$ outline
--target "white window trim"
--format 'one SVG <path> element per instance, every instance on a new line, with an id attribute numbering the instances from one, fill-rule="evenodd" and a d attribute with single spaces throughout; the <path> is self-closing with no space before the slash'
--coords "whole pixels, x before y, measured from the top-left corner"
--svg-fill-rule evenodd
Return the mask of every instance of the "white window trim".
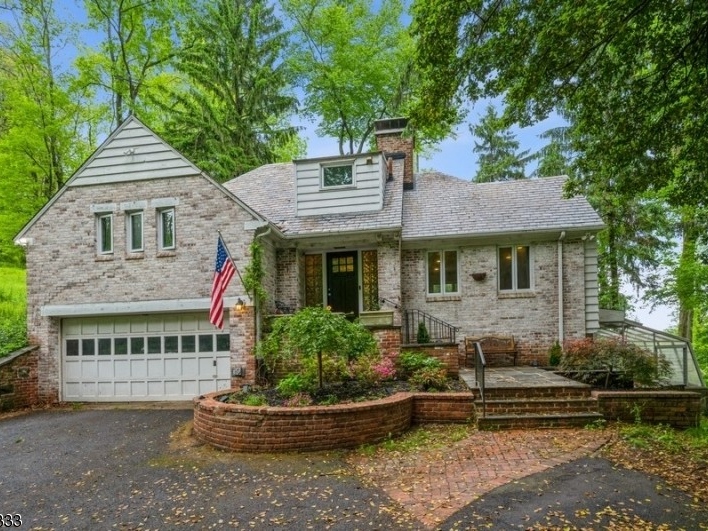
<path id="1" fill-rule="evenodd" d="M 355 159 L 348 159 L 346 160 L 341 160 L 323 163 L 320 164 L 320 188 L 323 190 L 333 190 L 347 188 L 352 188 L 356 187 Z M 352 184 L 336 185 L 331 185 L 329 186 L 325 185 L 324 176 L 324 172 L 325 168 L 334 167 L 347 166 L 351 167 L 352 173 Z"/>
<path id="2" fill-rule="evenodd" d="M 166 208 L 157 209 L 157 225 L 158 251 L 171 251 L 176 249 L 176 212 L 174 207 L 170 207 Z M 173 220 L 173 244 L 170 246 L 164 246 L 163 223 L 163 215 L 168 212 L 172 212 Z"/>
<path id="3" fill-rule="evenodd" d="M 461 295 L 460 255 L 459 250 L 455 249 L 434 249 L 432 250 L 427 250 L 425 254 L 425 279 L 426 293 L 428 297 L 441 297 L 451 295 Z M 445 269 L 444 265 L 445 255 L 446 252 L 456 252 L 457 261 L 457 291 L 447 291 L 446 288 Z M 441 258 L 440 267 L 441 291 L 438 293 L 429 291 L 429 257 L 429 253 L 439 253 Z"/>
<path id="4" fill-rule="evenodd" d="M 97 236 L 96 241 L 97 249 L 97 253 L 104 256 L 113 254 L 114 244 L 114 226 L 113 213 L 102 213 L 96 215 L 96 232 Z M 110 250 L 103 250 L 104 245 L 102 225 L 102 220 L 107 218 L 110 219 Z"/>
<path id="5" fill-rule="evenodd" d="M 511 245 L 502 245 L 497 247 L 497 288 L 500 293 L 526 293 L 533 292 L 535 288 L 534 275 L 534 252 L 533 247 L 529 244 L 515 244 Z M 518 277 L 517 272 L 517 266 L 518 262 L 517 255 L 517 247 L 527 247 L 529 250 L 529 288 L 518 289 L 517 282 Z M 499 264 L 500 256 L 499 251 L 505 248 L 512 248 L 512 289 L 502 289 L 501 285 L 500 262 Z"/>
<path id="6" fill-rule="evenodd" d="M 129 253 L 139 253 L 144 251 L 144 214 L 142 210 L 137 211 L 126 212 L 126 241 Z M 134 247 L 133 236 L 133 216 L 140 216 L 141 222 L 140 226 L 141 234 L 141 244 L 139 248 Z"/>

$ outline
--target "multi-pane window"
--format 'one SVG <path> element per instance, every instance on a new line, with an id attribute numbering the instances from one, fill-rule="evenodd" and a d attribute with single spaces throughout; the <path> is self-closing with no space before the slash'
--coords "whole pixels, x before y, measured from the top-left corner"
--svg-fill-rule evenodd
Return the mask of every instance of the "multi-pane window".
<path id="1" fill-rule="evenodd" d="M 97 216 L 97 246 L 99 254 L 111 254 L 113 251 L 113 218 L 112 214 L 101 214 Z"/>
<path id="2" fill-rule="evenodd" d="M 159 250 L 170 250 L 175 249 L 176 245 L 175 224 L 175 208 L 167 208 L 165 209 L 158 210 L 158 246 Z"/>
<path id="3" fill-rule="evenodd" d="M 322 166 L 322 187 L 348 186 L 353 185 L 353 166 L 350 162 L 346 164 L 332 165 L 326 165 Z"/>
<path id="4" fill-rule="evenodd" d="M 458 255 L 457 251 L 451 250 L 446 251 L 431 251 L 427 253 L 427 290 L 428 294 L 455 294 L 459 292 L 458 279 Z"/>
<path id="5" fill-rule="evenodd" d="M 320 254 L 305 255 L 305 306 L 322 306 L 323 302 L 323 262 L 321 253 Z"/>
<path id="6" fill-rule="evenodd" d="M 127 214 L 127 240 L 128 250 L 131 252 L 136 252 L 143 251 L 143 211 L 131 212 Z"/>
<path id="7" fill-rule="evenodd" d="M 513 246 L 511 247 L 500 247 L 498 251 L 499 281 L 499 289 L 502 291 L 531 290 L 531 255 L 529 246 Z"/>
<path id="8" fill-rule="evenodd" d="M 362 264 L 362 287 L 363 311 L 379 310 L 378 287 L 378 258 L 376 250 L 367 250 L 361 252 Z"/>

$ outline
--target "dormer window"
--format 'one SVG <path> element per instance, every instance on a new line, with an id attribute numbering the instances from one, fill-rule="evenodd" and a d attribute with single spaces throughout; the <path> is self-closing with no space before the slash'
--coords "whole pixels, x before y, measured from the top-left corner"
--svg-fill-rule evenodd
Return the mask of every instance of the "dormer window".
<path id="1" fill-rule="evenodd" d="M 353 159 L 345 162 L 339 161 L 335 163 L 322 164 L 321 169 L 321 178 L 322 188 L 341 187 L 354 185 Z"/>

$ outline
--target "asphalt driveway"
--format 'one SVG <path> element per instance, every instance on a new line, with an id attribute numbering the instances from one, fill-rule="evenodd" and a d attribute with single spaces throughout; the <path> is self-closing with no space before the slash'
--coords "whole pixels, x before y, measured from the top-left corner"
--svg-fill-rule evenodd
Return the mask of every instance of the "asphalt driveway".
<path id="1" fill-rule="evenodd" d="M 424 525 L 371 481 L 363 481 L 346 460 L 346 453 L 251 455 L 223 453 L 197 444 L 186 433 L 192 410 L 81 409 L 76 411 L 57 410 L 41 411 L 0 420 L 0 514 L 22 514 L 23 529 L 270 529 L 427 529 Z M 691 497 L 665 487 L 656 477 L 614 468 L 604 459 L 584 458 L 494 489 L 437 525 L 435 529 L 474 529 L 490 526 L 497 529 L 572 526 L 593 528 L 613 517 L 608 510 L 628 525 L 617 529 L 631 529 L 634 524 L 665 524 L 671 529 L 701 529 L 708 521 L 708 513 L 692 505 Z"/>

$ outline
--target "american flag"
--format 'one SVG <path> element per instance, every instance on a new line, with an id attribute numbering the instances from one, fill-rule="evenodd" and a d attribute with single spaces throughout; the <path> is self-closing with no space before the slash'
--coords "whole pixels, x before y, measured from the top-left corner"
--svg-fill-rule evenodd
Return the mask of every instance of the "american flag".
<path id="1" fill-rule="evenodd" d="M 212 324 L 220 329 L 223 329 L 223 296 L 231 279 L 236 271 L 235 267 L 220 236 L 218 237 L 217 250 L 211 297 L 211 302 L 209 319 Z"/>

